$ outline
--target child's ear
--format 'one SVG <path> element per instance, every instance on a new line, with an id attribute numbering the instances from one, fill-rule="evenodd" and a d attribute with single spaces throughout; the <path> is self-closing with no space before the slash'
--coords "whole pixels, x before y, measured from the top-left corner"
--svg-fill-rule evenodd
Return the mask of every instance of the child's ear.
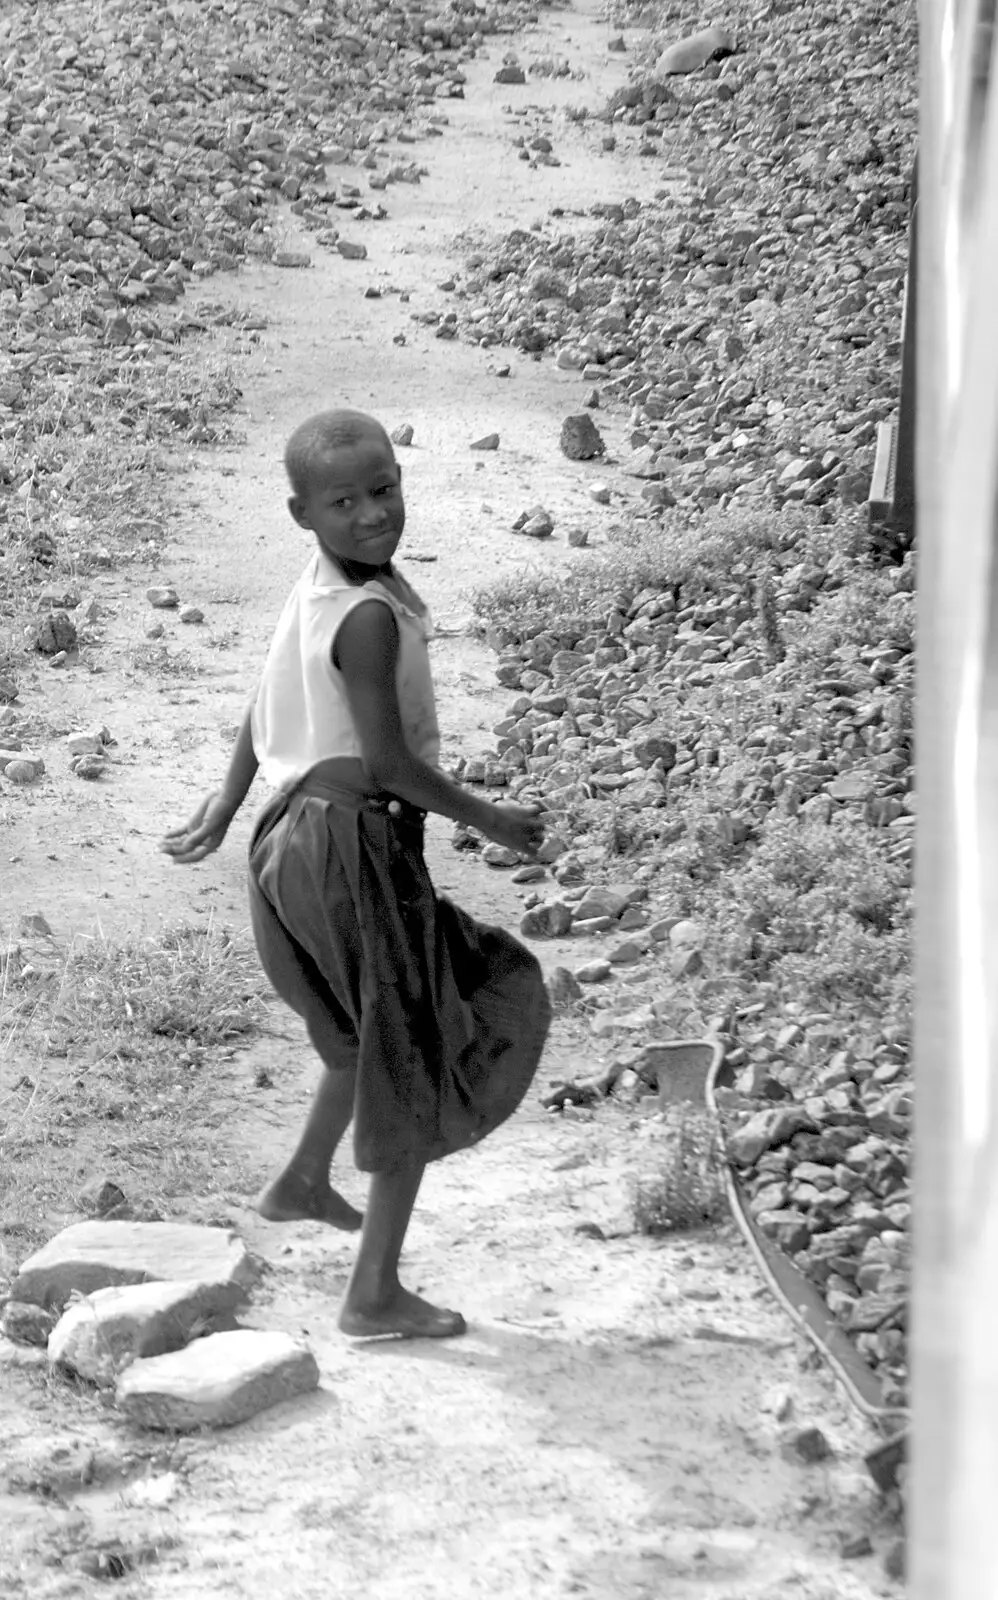
<path id="1" fill-rule="evenodd" d="M 298 496 L 291 496 L 288 501 L 288 508 L 292 517 L 298 525 L 304 529 L 311 531 L 304 500 Z"/>

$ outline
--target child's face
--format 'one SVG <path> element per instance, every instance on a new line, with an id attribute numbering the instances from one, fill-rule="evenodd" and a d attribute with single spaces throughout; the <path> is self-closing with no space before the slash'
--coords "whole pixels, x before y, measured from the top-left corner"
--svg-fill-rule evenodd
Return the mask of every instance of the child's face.
<path id="1" fill-rule="evenodd" d="M 387 443 L 374 433 L 353 444 L 332 449 L 314 476 L 305 495 L 292 497 L 288 506 L 299 525 L 314 532 L 322 549 L 334 558 L 374 568 L 386 565 L 393 557 L 401 539 L 406 518 L 401 488 L 401 471 Z"/>

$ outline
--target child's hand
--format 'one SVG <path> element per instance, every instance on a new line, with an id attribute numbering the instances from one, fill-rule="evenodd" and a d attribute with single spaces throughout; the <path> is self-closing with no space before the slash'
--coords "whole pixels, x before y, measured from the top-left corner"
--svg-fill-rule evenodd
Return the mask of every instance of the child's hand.
<path id="1" fill-rule="evenodd" d="M 168 832 L 161 844 L 161 849 L 180 864 L 196 863 L 219 848 L 223 841 L 234 814 L 233 807 L 217 792 L 206 796 L 187 823 Z"/>
<path id="2" fill-rule="evenodd" d="M 481 831 L 494 841 L 528 857 L 534 857 L 544 840 L 544 825 L 535 809 L 510 802 L 498 802 L 489 806 L 488 815 L 481 824 Z"/>

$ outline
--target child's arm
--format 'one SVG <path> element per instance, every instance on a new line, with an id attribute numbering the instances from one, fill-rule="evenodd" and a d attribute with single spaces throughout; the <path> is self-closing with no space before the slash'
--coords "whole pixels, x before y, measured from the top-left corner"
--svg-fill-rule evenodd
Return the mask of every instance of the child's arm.
<path id="1" fill-rule="evenodd" d="M 250 719 L 251 711 L 247 709 L 234 745 L 227 774 L 221 789 L 206 796 L 187 823 L 171 831 L 165 836 L 161 848 L 180 863 L 189 864 L 199 861 L 219 848 L 225 838 L 229 825 L 244 801 L 257 772 L 258 764 L 253 748 Z"/>
<path id="2" fill-rule="evenodd" d="M 487 836 L 525 855 L 535 854 L 543 840 L 543 826 L 532 809 L 509 803 L 495 804 L 473 795 L 412 754 L 405 743 L 396 689 L 398 638 L 396 619 L 388 606 L 379 601 L 360 604 L 348 613 L 337 633 L 336 657 L 360 744 L 364 768 L 379 788 L 423 809 L 474 827 Z"/>

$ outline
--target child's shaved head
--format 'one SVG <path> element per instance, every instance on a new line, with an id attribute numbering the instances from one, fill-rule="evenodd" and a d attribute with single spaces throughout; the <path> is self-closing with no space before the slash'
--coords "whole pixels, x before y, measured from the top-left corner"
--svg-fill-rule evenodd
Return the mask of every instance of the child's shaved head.
<path id="1" fill-rule="evenodd" d="M 312 485 L 328 463 L 330 456 L 337 450 L 357 445 L 364 439 L 377 438 L 383 443 L 390 458 L 394 460 L 394 453 L 386 431 L 376 419 L 364 413 L 347 409 L 339 409 L 319 413 L 308 419 L 294 431 L 287 443 L 284 459 L 286 470 L 294 496 L 306 498 Z"/>

